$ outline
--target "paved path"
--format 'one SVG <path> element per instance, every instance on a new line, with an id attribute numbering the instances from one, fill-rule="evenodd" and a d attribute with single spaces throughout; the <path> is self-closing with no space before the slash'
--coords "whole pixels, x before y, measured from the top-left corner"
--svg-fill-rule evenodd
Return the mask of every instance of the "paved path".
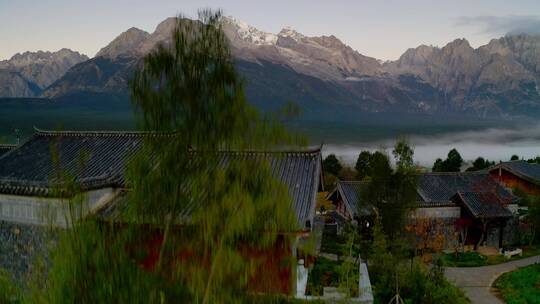
<path id="1" fill-rule="evenodd" d="M 540 261 L 540 256 L 534 256 L 532 257 L 526 258 L 505 263 L 497 265 L 478 267 L 447 267 L 445 271 L 446 277 L 464 291 L 473 304 L 491 304 L 504 303 L 492 293 L 491 286 L 497 277 L 506 272 L 512 271 L 518 268 L 533 264 Z"/>

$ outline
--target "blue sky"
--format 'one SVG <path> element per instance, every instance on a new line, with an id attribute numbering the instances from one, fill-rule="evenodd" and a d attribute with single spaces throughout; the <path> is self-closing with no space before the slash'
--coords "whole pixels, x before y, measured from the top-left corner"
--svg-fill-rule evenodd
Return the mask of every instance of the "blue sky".
<path id="1" fill-rule="evenodd" d="M 408 48 L 423 44 L 443 46 L 448 42 L 457 38 L 467 38 L 475 48 L 511 31 L 529 31 L 540 33 L 540 2 L 536 0 L 456 0 L 450 1 L 398 0 L 362 0 L 338 1 L 307 0 L 235 1 L 184 0 L 170 1 L 101 0 L 83 1 L 53 0 L 0 0 L 0 59 L 7 59 L 17 52 L 43 50 L 56 50 L 65 47 L 81 52 L 91 57 L 120 33 L 133 26 L 152 32 L 158 23 L 167 17 L 181 13 L 195 18 L 198 8 L 222 8 L 225 15 L 232 15 L 260 29 L 276 33 L 286 26 L 290 26 L 302 33 L 312 36 L 333 34 L 362 54 L 385 60 L 394 60 Z"/>

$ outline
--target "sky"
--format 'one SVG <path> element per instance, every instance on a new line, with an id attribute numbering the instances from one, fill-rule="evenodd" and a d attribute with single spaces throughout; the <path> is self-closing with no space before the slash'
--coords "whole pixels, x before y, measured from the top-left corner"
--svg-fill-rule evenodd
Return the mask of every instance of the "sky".
<path id="1" fill-rule="evenodd" d="M 179 14 L 195 18 L 200 8 L 222 9 L 224 14 L 233 16 L 264 31 L 276 33 L 287 25 L 308 36 L 334 35 L 362 54 L 384 60 L 395 60 L 407 49 L 423 44 L 441 46 L 457 38 L 466 38 L 474 48 L 487 43 L 490 39 L 499 37 L 511 32 L 530 32 L 540 34 L 540 0 L 454 0 L 450 1 L 436 0 L 331 0 L 273 0 L 269 1 L 171 0 L 138 1 L 132 0 L 96 0 L 86 1 L 78 0 L 0 0 L 0 60 L 7 59 L 18 52 L 44 50 L 55 51 L 65 47 L 78 51 L 91 57 L 121 33 L 131 27 L 135 27 L 152 32 L 160 21 Z"/>

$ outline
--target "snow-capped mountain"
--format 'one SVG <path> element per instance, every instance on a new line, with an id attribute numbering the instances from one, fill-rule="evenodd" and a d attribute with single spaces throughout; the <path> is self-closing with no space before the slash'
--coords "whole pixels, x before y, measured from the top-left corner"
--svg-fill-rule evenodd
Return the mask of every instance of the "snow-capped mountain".
<path id="1" fill-rule="evenodd" d="M 223 25 L 228 28 L 232 28 L 233 34 L 229 33 L 229 38 L 237 38 L 247 43 L 247 45 L 276 45 L 278 37 L 274 34 L 262 31 L 242 21 L 231 16 L 223 17 Z"/>
<path id="2" fill-rule="evenodd" d="M 289 27 L 282 29 L 278 34 L 274 34 L 261 31 L 234 18 L 226 17 L 223 24 L 224 31 L 231 42 L 233 52 L 237 57 L 256 62 L 263 60 L 288 66 L 300 73 L 326 80 L 340 81 L 350 77 L 359 77 L 369 75 L 374 75 L 380 72 L 380 64 L 376 59 L 362 55 L 343 43 L 334 36 L 308 37 Z"/>
<path id="3" fill-rule="evenodd" d="M 292 100 L 300 104 L 304 110 L 321 113 L 343 109 L 351 109 L 345 111 L 416 113 L 430 114 L 461 113 L 482 116 L 506 116 L 516 114 L 540 114 L 540 60 L 540 36 L 516 35 L 493 40 L 487 45 L 475 49 L 464 39 L 456 39 L 442 48 L 424 45 L 406 51 L 397 61 L 385 62 L 360 54 L 333 35 L 309 37 L 287 26 L 276 34 L 263 31 L 232 17 L 224 17 L 222 25 L 240 72 L 245 78 L 248 98 L 263 109 L 276 108 L 281 104 Z M 171 32 L 179 20 L 175 18 L 168 18 L 158 25 L 153 33 L 149 33 L 133 28 L 120 35 L 98 53 L 96 57 L 75 66 L 44 92 L 43 96 L 54 98 L 84 92 L 107 94 L 128 94 L 127 82 L 136 64 L 159 43 L 168 43 Z M 20 79 L 14 77 L 11 83 L 20 84 Z M 181 22 L 194 22 L 184 18 Z"/>

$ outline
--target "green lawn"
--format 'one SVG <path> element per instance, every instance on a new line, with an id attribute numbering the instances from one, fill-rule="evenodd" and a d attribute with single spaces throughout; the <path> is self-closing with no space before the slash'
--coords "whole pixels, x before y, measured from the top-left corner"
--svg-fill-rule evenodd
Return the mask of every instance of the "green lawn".
<path id="1" fill-rule="evenodd" d="M 476 252 L 472 252 L 458 253 L 457 258 L 455 253 L 451 253 L 445 254 L 442 257 L 444 265 L 450 267 L 477 267 L 482 266 L 495 265 L 503 263 L 510 261 L 517 260 L 537 255 L 540 255 L 540 246 L 533 246 L 529 247 L 523 247 L 523 256 L 513 256 L 512 258 L 508 259 L 501 255 L 489 256 L 485 256 Z"/>
<path id="2" fill-rule="evenodd" d="M 524 267 L 512 272 L 504 274 L 496 280 L 494 286 L 499 289 L 506 303 L 511 304 L 525 304 L 540 303 L 540 265 L 533 265 Z"/>

